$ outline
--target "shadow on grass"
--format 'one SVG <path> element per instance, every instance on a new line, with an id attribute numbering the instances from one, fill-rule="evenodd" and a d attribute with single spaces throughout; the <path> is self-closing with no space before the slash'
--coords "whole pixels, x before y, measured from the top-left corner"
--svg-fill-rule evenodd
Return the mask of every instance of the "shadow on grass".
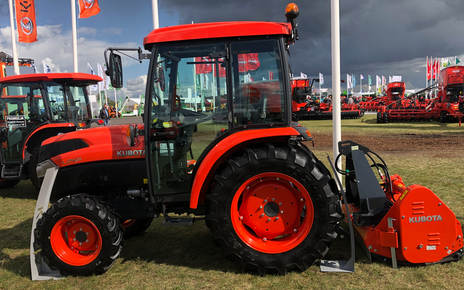
<path id="1" fill-rule="evenodd" d="M 153 224 L 143 235 L 124 240 L 124 248 L 121 254 L 124 263 L 134 260 L 139 260 L 161 264 L 186 267 L 204 270 L 213 270 L 236 273 L 242 273 L 241 269 L 222 255 L 222 249 L 214 244 L 211 239 L 209 230 L 204 223 L 204 221 L 196 221 L 194 225 L 189 227 L 178 227 L 174 226 L 168 227 L 161 225 L 163 219 L 159 218 L 154 220 Z"/>
<path id="2" fill-rule="evenodd" d="M 22 180 L 15 186 L 11 188 L 1 189 L 0 192 L 0 198 L 6 198 L 25 199 L 29 199 L 36 200 L 38 196 L 38 192 L 29 180 Z"/>
<path id="3" fill-rule="evenodd" d="M 32 223 L 32 218 L 30 218 L 14 226 L 15 227 L 0 230 L 0 267 L 15 274 L 16 275 L 30 278 L 29 248 L 31 227 Z"/>

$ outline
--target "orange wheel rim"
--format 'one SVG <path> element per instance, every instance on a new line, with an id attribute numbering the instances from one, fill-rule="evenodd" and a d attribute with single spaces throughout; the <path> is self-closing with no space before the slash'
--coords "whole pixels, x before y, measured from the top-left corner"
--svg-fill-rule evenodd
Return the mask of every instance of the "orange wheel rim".
<path id="1" fill-rule="evenodd" d="M 51 246 L 54 252 L 59 259 L 67 264 L 74 266 L 83 266 L 88 264 L 95 260 L 99 254 L 101 250 L 102 239 L 99 231 L 95 225 L 89 220 L 83 217 L 75 215 L 71 215 L 60 219 L 54 226 L 51 232 L 50 239 Z"/>
<path id="2" fill-rule="evenodd" d="M 284 174 L 272 172 L 257 175 L 247 180 L 236 192 L 231 205 L 231 220 L 236 233 L 245 244 L 258 251 L 273 254 L 289 251 L 297 246 L 307 237 L 313 224 L 314 214 L 312 201 L 306 188 L 293 178 Z"/>

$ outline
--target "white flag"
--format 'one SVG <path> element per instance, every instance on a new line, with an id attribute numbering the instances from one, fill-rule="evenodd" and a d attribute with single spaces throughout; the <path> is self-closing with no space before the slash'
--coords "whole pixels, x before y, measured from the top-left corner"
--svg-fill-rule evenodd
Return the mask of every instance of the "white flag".
<path id="1" fill-rule="evenodd" d="M 392 82 L 401 82 L 402 80 L 402 76 L 392 76 Z"/>
<path id="2" fill-rule="evenodd" d="M 379 88 L 381 84 L 381 80 L 379 76 L 377 74 L 376 76 L 376 89 L 378 89 Z"/>
<path id="3" fill-rule="evenodd" d="M 385 85 L 386 84 L 386 80 L 385 76 L 382 76 L 382 85 Z"/>
<path id="4" fill-rule="evenodd" d="M 300 77 L 303 78 L 307 79 L 309 77 L 307 75 L 302 72 L 300 72 Z"/>
<path id="5" fill-rule="evenodd" d="M 352 80 L 351 75 L 347 74 L 347 89 L 353 88 L 352 87 Z"/>
<path id="6" fill-rule="evenodd" d="M 103 91 L 106 90 L 107 86 L 106 82 L 107 82 L 106 74 L 105 73 L 102 66 L 98 63 L 97 64 L 98 74 L 102 79 L 101 83 L 100 81 L 99 84 L 99 91 Z"/>
<path id="7" fill-rule="evenodd" d="M 322 73 L 319 73 L 319 79 L 320 85 L 323 85 L 324 84 L 324 80 L 323 75 Z"/>
<path id="8" fill-rule="evenodd" d="M 50 68 L 45 62 L 45 60 L 43 60 L 43 67 L 44 73 L 51 73 L 51 69 Z"/>
<path id="9" fill-rule="evenodd" d="M 90 91 L 98 91 L 98 85 L 91 85 L 90 87 Z M 88 62 L 88 66 L 89 72 L 90 74 L 95 75 L 95 74 L 90 64 Z"/>

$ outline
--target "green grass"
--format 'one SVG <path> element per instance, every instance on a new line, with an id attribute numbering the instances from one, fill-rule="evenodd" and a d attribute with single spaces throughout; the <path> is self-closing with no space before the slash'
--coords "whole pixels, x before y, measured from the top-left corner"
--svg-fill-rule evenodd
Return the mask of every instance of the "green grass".
<path id="1" fill-rule="evenodd" d="M 143 236 L 126 240 L 121 256 L 108 272 L 100 276 L 84 277 L 68 277 L 62 280 L 52 281 L 30 281 L 29 240 L 36 195 L 34 188 L 29 181 L 22 181 L 14 188 L 0 191 L 0 289 L 266 289 L 462 289 L 462 280 L 461 276 L 464 271 L 464 261 L 421 267 L 403 267 L 393 270 L 390 265 L 378 262 L 370 263 L 357 246 L 355 274 L 321 273 L 317 264 L 302 273 L 293 272 L 285 276 L 268 275 L 263 278 L 251 273 L 241 273 L 234 264 L 223 257 L 219 248 L 212 243 L 208 230 L 202 221 L 198 221 L 191 227 L 163 227 L 160 219 L 156 220 Z M 440 143 L 437 148 L 426 152 L 402 152 L 391 151 L 379 153 L 389 166 L 390 172 L 400 174 L 407 185 L 414 183 L 423 185 L 431 189 L 453 210 L 460 221 L 464 223 L 464 182 L 462 177 L 464 158 L 458 147 L 452 155 L 441 154 Z M 385 134 L 444 134 L 459 135 L 464 134 L 464 129 L 455 124 L 444 124 L 428 122 L 376 124 L 374 116 L 366 116 L 359 120 L 342 120 L 342 134 L 355 134 L 375 136 Z M 349 254 L 349 241 L 337 239 L 333 244 L 326 258 L 333 259 L 347 259 Z M 332 126 L 331 121 L 306 121 L 302 124 L 307 126 L 312 133 L 331 134 Z M 316 147 L 314 151 L 317 156 L 326 163 L 326 150 L 320 150 Z M 217 128 L 201 128 L 202 132 L 210 132 L 206 135 L 215 134 Z"/>

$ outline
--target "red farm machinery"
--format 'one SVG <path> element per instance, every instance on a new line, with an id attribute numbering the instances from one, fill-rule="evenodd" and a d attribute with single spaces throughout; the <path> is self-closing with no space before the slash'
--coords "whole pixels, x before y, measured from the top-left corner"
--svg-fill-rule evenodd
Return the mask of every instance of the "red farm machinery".
<path id="1" fill-rule="evenodd" d="M 293 115 L 295 120 L 309 120 L 328 119 L 332 119 L 332 104 L 329 98 L 323 99 L 313 99 L 311 96 L 312 87 L 314 80 L 310 84 L 310 80 L 306 78 L 299 78 L 291 78 L 292 100 L 292 107 Z M 343 102 L 341 106 L 341 119 L 355 119 L 364 116 L 364 110 L 360 108 L 359 104 L 348 104 L 347 102 Z"/>
<path id="2" fill-rule="evenodd" d="M 359 103 L 361 108 L 369 112 L 376 112 L 382 107 L 387 106 L 400 100 L 403 100 L 405 96 L 405 82 L 392 82 L 388 83 L 384 95 L 377 97 L 368 97 L 366 100 Z"/>
<path id="3" fill-rule="evenodd" d="M 395 121 L 407 121 L 430 120 L 439 121 L 443 123 L 450 122 L 462 122 L 464 115 L 464 101 L 463 97 L 464 85 L 464 66 L 451 66 L 441 70 L 439 74 L 438 82 L 427 88 L 416 93 L 401 101 L 397 101 L 391 104 L 382 107 L 378 110 L 377 117 L 377 123 L 383 123 Z M 435 97 L 427 100 L 426 96 L 432 96 L 433 94 Z"/>
<path id="4" fill-rule="evenodd" d="M 375 233 L 364 238 L 364 243 L 373 254 L 411 264 L 460 260 L 462 256 L 462 230 L 454 215 L 432 191 L 417 186 L 405 187 L 398 176 L 390 176 L 384 162 L 368 163 L 365 154 L 374 154 L 366 148 L 352 142 L 341 143 L 341 152 L 346 158 L 346 169 L 340 171 L 347 175 L 346 193 L 323 164 L 304 143 L 313 140 L 308 130 L 292 120 L 292 93 L 287 51 L 297 36 L 295 17 L 299 14 L 296 4 L 286 6 L 287 23 L 267 22 L 229 22 L 181 25 L 156 29 L 144 38 L 144 48 L 151 53 L 143 53 L 142 49 L 109 48 L 104 53 L 113 87 L 122 87 L 122 62 L 118 51 L 137 51 L 140 59 L 150 59 L 144 113 L 144 124 L 136 124 L 93 128 L 52 137 L 42 143 L 37 170 L 38 178 L 43 178 L 31 232 L 31 269 L 33 279 L 47 279 L 64 275 L 89 275 L 103 273 L 112 266 L 122 251 L 124 234 L 136 235 L 146 230 L 154 218 L 162 217 L 164 225 L 188 226 L 198 220 L 205 220 L 214 242 L 222 248 L 226 257 L 236 262 L 239 269 L 248 269 L 262 275 L 269 273 L 285 274 L 293 270 L 304 271 L 328 252 L 332 241 L 337 237 L 343 217 L 360 232 Z M 210 111 L 198 111 L 180 107 L 183 100 L 195 89 L 194 74 L 196 66 L 212 66 L 209 77 L 208 88 L 213 97 L 224 96 L 228 102 Z M 243 69 L 243 59 L 260 61 L 260 68 L 251 70 Z M 345 269 L 355 269 L 352 265 L 323 261 L 322 264 Z M 218 116 L 226 116 L 226 123 L 212 120 Z M 409 251 L 422 259 L 410 258 Z M 224 68 L 224 74 L 213 74 Z M 385 225 L 384 220 L 396 219 Z M 190 78 L 191 82 L 176 82 Z M 355 229 L 349 235 L 354 239 Z"/>
<path id="5" fill-rule="evenodd" d="M 91 117 L 90 103 L 87 93 L 86 86 L 100 82 L 100 77 L 82 73 L 49 73 L 47 74 L 24 74 L 0 78 L 0 139 L 1 143 L 0 154 L 0 188 L 12 187 L 22 179 L 30 179 L 37 188 L 39 187 L 35 169 L 37 164 L 38 153 L 41 142 L 50 137 L 62 133 L 74 131 L 78 129 L 89 128 L 92 122 L 99 122 Z"/>

